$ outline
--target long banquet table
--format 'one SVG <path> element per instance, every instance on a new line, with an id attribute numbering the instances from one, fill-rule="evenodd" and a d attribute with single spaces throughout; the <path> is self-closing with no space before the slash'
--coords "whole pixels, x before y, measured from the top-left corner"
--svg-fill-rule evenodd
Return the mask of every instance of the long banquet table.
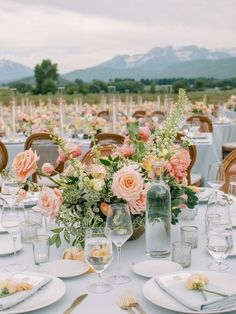
<path id="1" fill-rule="evenodd" d="M 132 270 L 133 264 L 150 259 L 145 254 L 145 235 L 142 235 L 139 239 L 125 243 L 122 249 L 122 270 L 132 278 L 131 282 L 127 284 L 118 286 L 114 286 L 113 290 L 105 294 L 95 294 L 89 293 L 88 297 L 73 311 L 73 314 L 121 314 L 126 312 L 119 308 L 117 304 L 118 296 L 123 294 L 128 291 L 132 291 L 136 296 L 138 300 L 145 310 L 147 314 L 169 314 L 174 312 L 157 306 L 149 302 L 142 294 L 142 288 L 147 279 L 135 274 Z M 204 219 L 206 204 L 201 204 L 198 210 L 198 214 L 194 221 L 183 221 L 175 226 L 172 226 L 172 241 L 180 240 L 180 225 L 197 225 L 199 229 L 198 248 L 192 250 L 192 260 L 191 267 L 185 270 L 207 270 L 206 266 L 214 260 L 209 254 L 206 249 L 204 229 Z M 55 303 L 47 307 L 28 313 L 35 314 L 60 314 L 68 307 L 77 296 L 87 292 L 86 288 L 89 284 L 98 280 L 96 273 L 91 273 L 70 279 L 64 280 L 66 287 L 66 292 L 63 298 Z M 33 268 L 33 256 L 31 244 L 24 244 L 23 249 L 17 255 L 17 262 L 26 264 Z M 228 273 L 236 275 L 236 256 L 228 257 L 226 261 L 229 265 Z M 51 260 L 60 259 L 66 246 L 64 244 L 59 250 L 51 246 Z M 103 279 L 116 272 L 116 264 L 115 247 L 114 250 L 114 259 L 112 263 L 103 274 Z M 2 256 L 0 259 L 0 268 L 3 269 L 5 265 L 12 263 L 13 256 Z M 234 228 L 234 242 L 236 246 L 236 231 Z M 0 234 L 1 239 L 7 235 Z M 236 311 L 231 312 L 236 314 Z M 234 209 L 236 210 L 236 203 Z"/>

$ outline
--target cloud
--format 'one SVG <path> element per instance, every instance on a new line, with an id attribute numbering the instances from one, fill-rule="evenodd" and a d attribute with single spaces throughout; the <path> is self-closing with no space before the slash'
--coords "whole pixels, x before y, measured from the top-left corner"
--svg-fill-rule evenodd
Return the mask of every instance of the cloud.
<path id="1" fill-rule="evenodd" d="M 1 28 L 5 30 L 0 33 L 0 56 L 28 65 L 32 67 L 44 58 L 49 58 L 58 63 L 61 72 L 95 65 L 108 59 L 118 54 L 129 54 L 145 52 L 156 46 L 164 46 L 171 45 L 176 46 L 194 44 L 209 48 L 229 48 L 234 46 L 234 30 L 236 26 L 234 15 L 236 7 L 236 1 L 232 0 L 168 0 L 164 1 L 152 0 L 120 0 L 116 2 L 108 0 L 88 0 L 84 1 L 72 0 L 20 0 L 0 0 L 0 12 Z"/>

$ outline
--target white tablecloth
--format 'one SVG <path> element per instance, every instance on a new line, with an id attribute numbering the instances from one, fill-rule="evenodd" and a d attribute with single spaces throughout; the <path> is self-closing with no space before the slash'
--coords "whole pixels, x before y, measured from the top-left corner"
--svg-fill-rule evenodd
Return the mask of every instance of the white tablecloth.
<path id="1" fill-rule="evenodd" d="M 73 312 L 73 314 L 119 314 L 126 313 L 117 306 L 117 302 L 118 296 L 128 291 L 132 291 L 146 311 L 147 314 L 169 314 L 174 312 L 159 307 L 149 302 L 142 294 L 142 288 L 147 279 L 139 276 L 132 272 L 132 268 L 135 263 L 149 259 L 145 254 L 145 237 L 143 234 L 139 239 L 125 243 L 122 249 L 122 270 L 132 278 L 131 282 L 125 285 L 115 286 L 113 290 L 105 294 L 100 295 L 89 293 L 89 295 Z M 180 225 L 197 225 L 199 228 L 199 243 L 197 249 L 192 250 L 192 262 L 191 267 L 186 269 L 199 270 L 207 270 L 206 266 L 214 260 L 209 254 L 206 249 L 204 227 L 204 219 L 206 204 L 199 206 L 198 216 L 194 221 L 188 222 L 184 222 L 172 227 L 172 241 L 180 240 Z M 86 288 L 89 284 L 98 281 L 98 275 L 94 274 L 86 274 L 79 277 L 64 280 L 67 290 L 65 296 L 57 302 L 45 308 L 29 313 L 36 314 L 61 314 L 79 294 L 86 293 Z M 32 249 L 30 244 L 25 244 L 23 250 L 17 254 L 17 262 L 33 265 L 33 258 Z M 234 257 L 228 257 L 226 261 L 230 266 L 227 272 L 236 275 L 236 256 Z M 116 261 L 114 255 L 114 260 L 103 275 L 104 280 L 108 276 L 116 272 Z M 64 248 L 57 249 L 53 246 L 51 249 L 51 260 L 59 259 Z M 5 256 L 0 258 L 0 268 L 13 262 L 13 256 Z M 234 234 L 234 243 L 236 243 L 236 234 Z M 2 233 L 0 236 L 5 237 Z M 236 313 L 235 311 L 231 313 Z"/>

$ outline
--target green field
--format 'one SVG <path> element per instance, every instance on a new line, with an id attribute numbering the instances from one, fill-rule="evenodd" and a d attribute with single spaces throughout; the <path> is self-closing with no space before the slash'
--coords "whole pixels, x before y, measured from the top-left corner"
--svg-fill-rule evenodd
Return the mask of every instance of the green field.
<path id="1" fill-rule="evenodd" d="M 200 91 L 190 92 L 188 93 L 188 97 L 192 102 L 204 100 L 203 99 L 205 96 L 208 104 L 214 104 L 226 102 L 231 95 L 236 95 L 236 89 L 231 90 L 227 91 L 223 91 L 214 89 L 209 89 L 204 91 L 198 92 Z M 76 97 L 82 97 L 83 103 L 87 103 L 91 104 L 100 102 L 101 96 L 100 94 L 89 94 L 85 95 L 79 95 Z M 28 95 L 27 97 L 35 103 L 37 104 L 40 98 L 45 103 L 49 97 L 52 98 L 53 102 L 57 102 L 57 95 Z M 9 104 L 10 98 L 10 93 L 8 88 L 0 88 L 0 102 L 3 104 Z M 145 93 L 141 94 L 132 94 L 133 99 L 134 103 L 137 99 L 138 95 L 142 95 L 142 100 L 148 100 L 153 101 L 157 99 L 157 94 Z M 73 102 L 74 95 L 66 95 L 65 97 L 68 103 Z M 17 97 L 18 105 L 20 102 L 22 97 L 26 96 L 18 94 Z M 176 100 L 178 96 L 175 94 L 170 94 L 170 97 Z M 125 94 L 120 94 L 121 99 L 124 101 L 125 99 Z M 160 94 L 161 98 L 163 102 L 164 94 Z"/>

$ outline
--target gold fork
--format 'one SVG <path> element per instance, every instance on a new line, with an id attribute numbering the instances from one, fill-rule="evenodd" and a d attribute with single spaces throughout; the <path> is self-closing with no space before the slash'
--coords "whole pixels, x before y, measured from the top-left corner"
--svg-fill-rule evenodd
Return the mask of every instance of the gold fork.
<path id="1" fill-rule="evenodd" d="M 141 314 L 146 314 L 146 312 L 144 310 L 137 301 L 134 295 L 130 292 L 129 292 L 124 296 L 126 303 L 126 305 L 130 306 L 131 308 L 134 307 L 138 309 Z"/>
<path id="2" fill-rule="evenodd" d="M 118 304 L 121 309 L 129 311 L 129 313 L 134 314 L 136 313 L 132 310 L 132 306 L 129 304 L 127 299 L 125 295 L 124 296 L 120 296 L 118 300 Z"/>

